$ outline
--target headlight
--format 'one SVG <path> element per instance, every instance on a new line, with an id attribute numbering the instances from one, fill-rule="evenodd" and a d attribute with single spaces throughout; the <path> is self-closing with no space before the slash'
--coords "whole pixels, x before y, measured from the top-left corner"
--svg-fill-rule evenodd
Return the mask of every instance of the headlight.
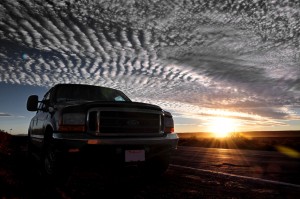
<path id="1" fill-rule="evenodd" d="M 169 112 L 165 112 L 164 121 L 164 132 L 167 133 L 173 133 L 174 131 L 174 121 L 171 114 Z"/>
<path id="2" fill-rule="evenodd" d="M 164 123 L 165 127 L 174 127 L 174 123 L 173 119 L 169 117 L 165 117 Z"/>
<path id="3" fill-rule="evenodd" d="M 65 125 L 84 125 L 85 123 L 85 114 L 83 113 L 65 113 L 64 115 L 63 113 L 62 120 L 62 124 Z"/>

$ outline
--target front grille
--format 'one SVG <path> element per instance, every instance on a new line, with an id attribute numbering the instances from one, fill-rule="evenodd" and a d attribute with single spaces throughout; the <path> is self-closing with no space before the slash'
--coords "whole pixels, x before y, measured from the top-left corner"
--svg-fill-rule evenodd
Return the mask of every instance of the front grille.
<path id="1" fill-rule="evenodd" d="M 95 131 L 100 134 L 123 134 L 121 135 L 130 134 L 153 134 L 161 132 L 161 115 L 159 112 L 155 112 L 127 111 L 122 111 L 101 110 L 97 111 L 90 111 L 89 116 L 89 123 L 88 121 L 90 131 Z"/>

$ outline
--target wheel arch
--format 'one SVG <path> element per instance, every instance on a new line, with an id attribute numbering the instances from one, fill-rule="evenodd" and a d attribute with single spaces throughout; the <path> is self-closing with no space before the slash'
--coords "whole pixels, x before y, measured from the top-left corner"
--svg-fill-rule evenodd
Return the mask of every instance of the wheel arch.
<path id="1" fill-rule="evenodd" d="M 43 143 L 44 146 L 48 144 L 52 138 L 53 130 L 52 126 L 48 125 L 47 125 L 45 129 L 44 138 L 44 145 Z"/>

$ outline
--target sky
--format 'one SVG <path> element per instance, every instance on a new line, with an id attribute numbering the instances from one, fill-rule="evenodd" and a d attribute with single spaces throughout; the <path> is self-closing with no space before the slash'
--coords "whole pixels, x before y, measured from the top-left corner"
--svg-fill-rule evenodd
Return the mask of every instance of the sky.
<path id="1" fill-rule="evenodd" d="M 203 0 L 195 1 L 169 0 L 155 1 L 136 0 L 112 1 L 34 0 L 1 0 L 0 5 L 0 128 L 14 134 L 27 133 L 29 122 L 35 113 L 26 111 L 26 100 L 29 95 L 37 94 L 41 97 L 52 86 L 59 83 L 76 83 L 98 85 L 120 89 L 134 101 L 156 104 L 169 111 L 173 114 L 176 132 L 207 132 L 220 121 L 232 123 L 234 131 L 277 130 L 300 130 L 300 3 L 296 1 L 279 0 L 265 1 L 254 0 L 224 1 L 213 1 Z"/>

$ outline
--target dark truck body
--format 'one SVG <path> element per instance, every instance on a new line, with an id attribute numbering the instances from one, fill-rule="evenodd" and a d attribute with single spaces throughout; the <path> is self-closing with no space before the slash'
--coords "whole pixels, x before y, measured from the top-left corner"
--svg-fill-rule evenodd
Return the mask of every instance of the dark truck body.
<path id="1" fill-rule="evenodd" d="M 170 157 L 170 153 L 177 147 L 178 137 L 174 130 L 174 124 L 171 114 L 154 105 L 142 103 L 133 102 L 124 94 L 120 91 L 109 88 L 75 84 L 58 84 L 49 90 L 45 95 L 43 101 L 38 101 L 37 96 L 30 96 L 27 103 L 27 109 L 30 111 L 37 111 L 36 115 L 31 120 L 28 133 L 29 141 L 29 152 L 37 156 L 41 161 L 43 166 L 44 174 L 49 177 L 60 176 L 67 173 L 65 168 L 70 168 L 70 163 L 69 158 L 79 156 L 82 160 L 98 162 L 107 164 L 112 163 L 120 165 L 135 165 L 144 167 L 147 172 L 151 173 L 162 174 L 168 168 Z"/>

